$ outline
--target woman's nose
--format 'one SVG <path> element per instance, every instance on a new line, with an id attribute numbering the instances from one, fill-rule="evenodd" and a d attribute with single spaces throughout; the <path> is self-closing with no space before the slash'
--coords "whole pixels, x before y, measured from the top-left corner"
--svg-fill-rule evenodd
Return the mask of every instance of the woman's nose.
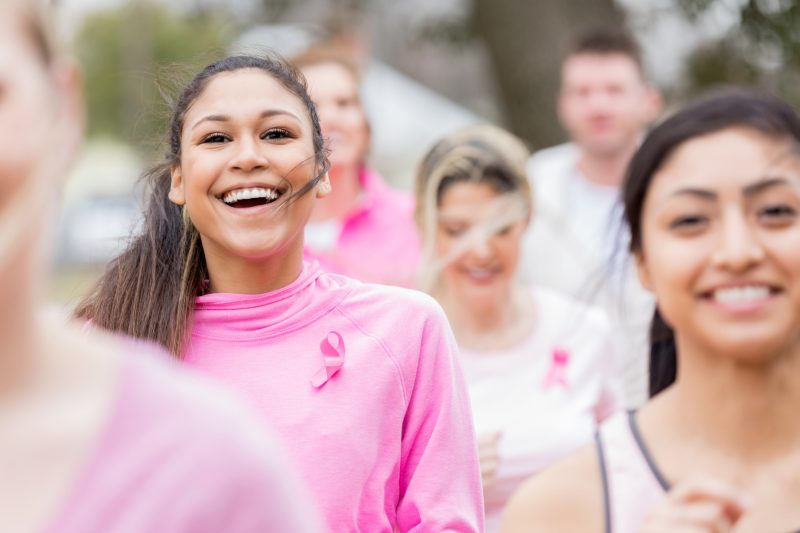
<path id="1" fill-rule="evenodd" d="M 237 141 L 238 146 L 235 154 L 230 163 L 232 168 L 243 171 L 248 172 L 268 167 L 269 163 L 263 149 L 257 141 L 249 138 L 245 138 Z"/>
<path id="2" fill-rule="evenodd" d="M 756 230 L 748 220 L 744 213 L 737 211 L 728 213 L 722 218 L 715 250 L 713 256 L 713 261 L 716 266 L 736 272 L 745 271 L 764 259 L 764 251 Z"/>

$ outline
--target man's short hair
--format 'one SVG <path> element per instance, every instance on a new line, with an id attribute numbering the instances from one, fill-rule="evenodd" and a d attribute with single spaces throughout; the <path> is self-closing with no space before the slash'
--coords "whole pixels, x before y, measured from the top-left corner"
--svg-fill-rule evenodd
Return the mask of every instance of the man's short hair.
<path id="1" fill-rule="evenodd" d="M 596 28 L 579 35 L 574 41 L 564 59 L 581 54 L 622 54 L 633 60 L 639 70 L 644 72 L 641 49 L 635 38 L 627 31 L 616 28 Z"/>

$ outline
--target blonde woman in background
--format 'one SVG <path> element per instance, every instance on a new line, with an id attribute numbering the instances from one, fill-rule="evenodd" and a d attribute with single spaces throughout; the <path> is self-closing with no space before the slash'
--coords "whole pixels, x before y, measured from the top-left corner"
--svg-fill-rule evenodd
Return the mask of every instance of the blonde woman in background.
<path id="1" fill-rule="evenodd" d="M 60 318 L 43 316 L 41 307 L 47 222 L 56 210 L 57 191 L 77 151 L 82 136 L 83 110 L 76 67 L 52 44 L 44 2 L 3 0 L 0 5 L 0 268 L 0 531 L 18 533 L 137 533 L 161 531 L 173 533 L 254 533 L 266 531 L 319 531 L 313 524 L 314 509 L 308 509 L 272 444 L 256 429 L 258 423 L 222 391 L 182 374 L 160 359 L 157 349 L 64 325 Z"/>
<path id="2" fill-rule="evenodd" d="M 454 133 L 439 141 L 422 160 L 416 182 L 417 204 L 416 217 L 423 236 L 422 286 L 442 304 L 452 325 L 461 352 L 460 361 L 467 380 L 478 437 L 488 532 L 499 530 L 501 511 L 512 492 L 525 478 L 590 441 L 598 424 L 619 407 L 608 326 L 602 315 L 548 289 L 523 285 L 516 280 L 521 241 L 531 219 L 532 195 L 524 167 L 530 153 L 519 139 L 494 126 L 478 125 Z"/>

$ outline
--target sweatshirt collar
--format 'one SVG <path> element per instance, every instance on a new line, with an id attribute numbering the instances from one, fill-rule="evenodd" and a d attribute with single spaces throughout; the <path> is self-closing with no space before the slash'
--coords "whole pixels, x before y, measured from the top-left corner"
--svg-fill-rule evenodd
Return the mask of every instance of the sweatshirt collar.
<path id="1" fill-rule="evenodd" d="M 338 304 L 350 291 L 352 283 L 344 278 L 324 274 L 316 262 L 304 262 L 300 276 L 287 286 L 265 293 L 252 295 L 248 294 L 214 293 L 196 297 L 192 331 L 193 336 L 216 339 L 235 340 L 257 339 L 277 336 L 287 332 L 301 328 L 317 319 Z"/>

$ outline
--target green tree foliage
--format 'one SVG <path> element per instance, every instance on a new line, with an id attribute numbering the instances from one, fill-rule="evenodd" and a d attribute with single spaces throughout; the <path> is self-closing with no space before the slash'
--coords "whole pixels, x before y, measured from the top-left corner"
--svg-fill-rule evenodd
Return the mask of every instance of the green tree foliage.
<path id="1" fill-rule="evenodd" d="M 715 85 L 726 84 L 741 84 L 766 88 L 777 92 L 800 106 L 800 3 L 795 0 L 747 0 L 738 7 L 740 23 L 721 39 L 703 46 L 691 56 L 688 67 L 688 92 L 694 93 Z M 677 0 L 678 5 L 691 20 L 695 20 L 716 4 L 727 0 Z"/>
<path id="2" fill-rule="evenodd" d="M 223 55 L 231 33 L 229 21 L 219 13 L 206 10 L 178 14 L 161 5 L 144 0 L 139 0 L 115 9 L 92 14 L 84 22 L 76 38 L 76 50 L 83 67 L 88 104 L 90 136 L 108 136 L 129 142 L 140 150 L 149 151 L 157 148 L 164 136 L 169 109 L 164 97 L 172 96 L 179 84 L 204 64 Z"/>
<path id="3" fill-rule="evenodd" d="M 448 48 L 451 53 L 474 53 L 476 44 L 485 47 L 491 70 L 490 74 L 497 83 L 500 110 L 509 129 L 538 149 L 565 139 L 555 113 L 555 104 L 560 74 L 561 56 L 578 32 L 597 26 L 622 26 L 625 22 L 624 14 L 614 0 L 466 0 L 463 12 L 456 10 L 442 14 L 428 14 L 426 20 L 416 22 L 416 32 L 410 39 Z M 389 2 L 376 0 L 328 0 L 317 2 L 316 21 L 332 36 L 347 35 L 361 20 L 361 15 L 373 13 Z M 261 0 L 261 19 L 270 22 L 283 19 L 306 20 L 295 12 L 295 5 L 312 5 L 311 0 Z"/>
<path id="4" fill-rule="evenodd" d="M 418 37 L 426 41 L 452 47 L 454 53 L 470 50 L 470 46 L 478 41 L 484 45 L 491 63 L 492 74 L 497 83 L 500 108 L 508 128 L 536 149 L 564 141 L 564 135 L 556 115 L 555 106 L 560 78 L 560 68 L 563 55 L 573 39 L 584 30 L 597 27 L 624 27 L 625 19 L 623 11 L 611 0 L 541 0 L 522 2 L 518 0 L 472 0 L 466 12 L 431 17 L 421 25 Z"/>

